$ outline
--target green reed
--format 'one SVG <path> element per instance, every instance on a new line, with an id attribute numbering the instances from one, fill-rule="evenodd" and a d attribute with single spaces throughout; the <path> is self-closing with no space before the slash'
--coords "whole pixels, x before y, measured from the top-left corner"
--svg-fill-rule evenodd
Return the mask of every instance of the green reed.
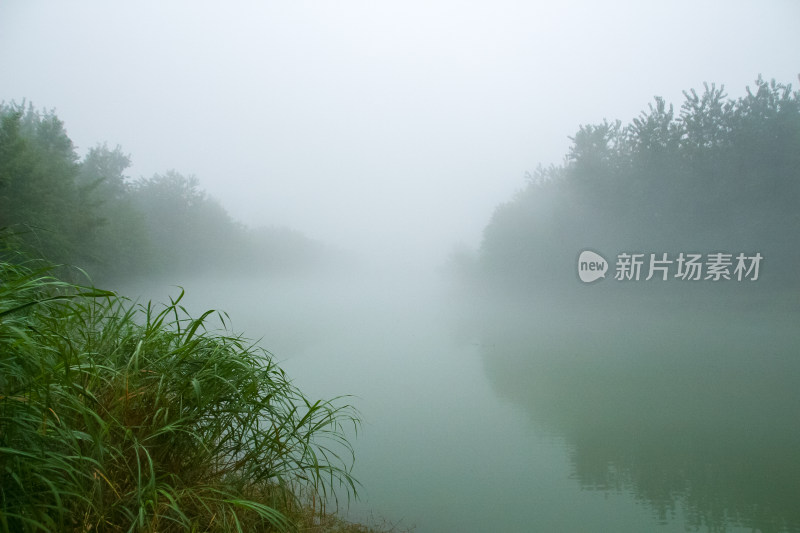
<path id="1" fill-rule="evenodd" d="M 166 305 L 136 304 L 116 294 L 66 283 L 52 276 L 48 268 L 0 262 L 0 531 L 283 531 L 295 529 L 298 515 L 308 513 L 309 501 L 323 514 L 326 502 L 338 504 L 337 495 L 357 496 L 357 481 L 352 477 L 353 451 L 345 432 L 360 425 L 359 413 L 343 399 L 311 401 L 286 378 L 269 353 L 229 330 L 226 314 L 209 311 L 194 319 L 180 304 L 183 293 Z"/>

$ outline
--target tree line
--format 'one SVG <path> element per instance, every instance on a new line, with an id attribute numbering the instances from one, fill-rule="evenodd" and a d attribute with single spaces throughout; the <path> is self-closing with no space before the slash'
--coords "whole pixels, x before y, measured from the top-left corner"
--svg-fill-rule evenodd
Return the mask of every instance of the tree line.
<path id="1" fill-rule="evenodd" d="M 728 99 L 723 87 L 705 84 L 703 91 L 688 90 L 679 111 L 658 97 L 640 115 L 624 126 L 620 120 L 580 126 L 562 165 L 540 166 L 514 198 L 498 207 L 484 231 L 482 242 L 474 260 L 460 259 L 461 271 L 484 284 L 523 294 L 558 294 L 567 287 L 577 287 L 576 262 L 579 252 L 587 248 L 603 252 L 610 263 L 607 277 L 614 278 L 615 254 L 620 252 L 669 253 L 673 259 L 681 252 L 762 254 L 763 260 L 759 287 L 797 286 L 796 266 L 800 260 L 797 238 L 800 231 L 800 94 L 788 85 L 759 78 L 743 97 Z M 674 281 L 659 286 L 673 290 L 688 286 Z M 710 282 L 700 281 L 706 291 Z"/>
<path id="2" fill-rule="evenodd" d="M 310 267 L 325 254 L 320 244 L 291 229 L 274 227 L 252 229 L 234 220 L 218 201 L 201 189 L 197 178 L 172 171 L 146 178 L 133 179 L 125 174 L 132 162 L 119 146 L 112 149 L 105 144 L 94 145 L 81 159 L 56 112 L 13 103 L 0 103 L 0 228 L 6 235 L 4 242 L 55 262 L 82 267 L 95 278 L 112 279 L 136 275 L 220 271 L 242 269 L 258 272 L 276 272 Z"/>

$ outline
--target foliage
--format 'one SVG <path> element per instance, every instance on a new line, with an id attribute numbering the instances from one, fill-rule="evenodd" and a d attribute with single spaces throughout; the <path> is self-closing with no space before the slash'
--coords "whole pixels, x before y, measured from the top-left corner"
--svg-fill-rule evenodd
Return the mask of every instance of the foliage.
<path id="1" fill-rule="evenodd" d="M 29 241 L 40 253 L 62 260 L 68 258 L 70 241 L 80 229 L 92 223 L 84 210 L 78 208 L 78 197 L 75 182 L 78 171 L 77 156 L 60 120 L 51 112 L 38 113 L 31 107 L 11 105 L 3 108 L 0 118 L 0 228 L 22 223 L 29 227 L 31 234 Z M 53 231 L 58 226 L 59 232 Z"/>
<path id="2" fill-rule="evenodd" d="M 66 283 L 52 276 L 50 267 L 2 262 L 0 266 L 0 527 L 0 531 L 282 531 L 292 529 L 303 512 L 306 497 L 322 504 L 335 501 L 342 490 L 349 498 L 356 495 L 357 483 L 351 474 L 353 451 L 345 435 L 347 426 L 359 427 L 358 413 L 339 399 L 312 401 L 294 387 L 268 353 L 226 330 L 210 330 L 211 311 L 192 319 L 180 305 L 182 294 L 160 309 L 150 303 L 137 305 L 112 293 Z M 224 329 L 227 316 L 217 313 Z"/>
<path id="3" fill-rule="evenodd" d="M 789 86 L 757 79 L 755 87 L 737 100 L 728 100 L 723 88 L 706 85 L 704 92 L 688 91 L 678 113 L 660 97 L 627 126 L 618 121 L 579 127 L 564 165 L 540 170 L 513 200 L 498 207 L 484 234 L 478 262 L 485 278 L 516 291 L 540 293 L 561 290 L 575 281 L 573 266 L 579 251 L 586 248 L 612 251 L 655 252 L 703 251 L 761 252 L 768 262 L 772 283 L 797 283 L 793 272 L 800 255 L 793 238 L 800 230 L 800 95 Z"/>
<path id="4" fill-rule="evenodd" d="M 130 157 L 118 146 L 111 150 L 105 144 L 92 147 L 81 162 L 77 182 L 81 205 L 91 214 L 92 222 L 80 231 L 80 240 L 75 244 L 80 253 L 74 261 L 90 271 L 100 273 L 107 277 L 120 277 L 136 273 L 152 267 L 152 259 L 148 251 L 151 246 L 151 238 L 147 231 L 144 213 L 137 209 L 131 198 L 132 186 L 129 179 L 124 173 L 131 163 Z"/>
<path id="5" fill-rule="evenodd" d="M 320 245 L 303 236 L 278 228 L 253 230 L 235 221 L 220 204 L 201 189 L 197 178 L 172 171 L 133 181 L 125 173 L 132 162 L 119 146 L 112 149 L 104 144 L 90 148 L 83 158 L 79 158 L 63 124 L 52 111 L 37 111 L 33 105 L 0 104 L 0 228 L 12 228 L 21 236 L 20 243 L 28 252 L 58 263 L 77 265 L 91 272 L 95 279 L 117 280 L 137 275 L 162 275 L 180 273 L 258 269 L 259 273 L 307 268 L 322 257 Z"/>
<path id="6" fill-rule="evenodd" d="M 140 179 L 132 187 L 131 198 L 136 208 L 144 217 L 153 247 L 154 267 L 162 271 L 174 269 L 184 272 L 190 269 L 207 268 L 211 266 L 229 267 L 232 259 L 242 247 L 244 229 L 232 220 L 230 216 L 219 203 L 200 189 L 198 180 L 193 176 L 186 177 L 174 170 L 162 175 L 158 174 L 149 179 Z"/>

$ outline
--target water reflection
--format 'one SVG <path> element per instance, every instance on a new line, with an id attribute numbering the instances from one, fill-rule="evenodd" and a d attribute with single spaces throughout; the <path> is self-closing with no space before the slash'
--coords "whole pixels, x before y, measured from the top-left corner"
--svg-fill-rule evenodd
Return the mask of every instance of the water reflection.
<path id="1" fill-rule="evenodd" d="M 669 309 L 596 306 L 578 311 L 574 306 L 540 305 L 546 312 L 518 308 L 509 313 L 495 311 L 484 316 L 480 342 L 485 370 L 497 393 L 524 407 L 535 423 L 551 429 L 569 442 L 573 476 L 583 488 L 627 492 L 653 509 L 662 523 L 684 519 L 686 528 L 721 532 L 735 526 L 761 531 L 800 531 L 800 386 L 800 336 L 796 313 L 766 308 L 734 313 L 729 309 Z"/>

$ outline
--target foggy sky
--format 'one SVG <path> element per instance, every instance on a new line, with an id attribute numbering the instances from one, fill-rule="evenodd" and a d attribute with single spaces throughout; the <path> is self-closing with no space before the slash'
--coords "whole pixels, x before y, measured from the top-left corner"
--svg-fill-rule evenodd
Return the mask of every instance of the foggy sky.
<path id="1" fill-rule="evenodd" d="M 631 120 L 658 94 L 679 107 L 684 89 L 701 88 L 704 81 L 724 84 L 730 97 L 740 96 L 759 74 L 797 86 L 800 6 L 796 1 L 644 2 L 423 1 L 159 2 L 57 2 L 6 0 L 0 4 L 0 101 L 31 101 L 38 107 L 54 108 L 81 153 L 100 142 L 121 146 L 134 162 L 128 174 L 135 178 L 173 170 L 198 176 L 204 189 L 219 199 L 234 217 L 250 225 L 285 225 L 341 247 L 374 249 L 404 257 L 443 256 L 457 240 L 475 246 L 495 206 L 524 185 L 524 173 L 541 164 L 561 163 L 577 126 L 609 119 Z"/>

